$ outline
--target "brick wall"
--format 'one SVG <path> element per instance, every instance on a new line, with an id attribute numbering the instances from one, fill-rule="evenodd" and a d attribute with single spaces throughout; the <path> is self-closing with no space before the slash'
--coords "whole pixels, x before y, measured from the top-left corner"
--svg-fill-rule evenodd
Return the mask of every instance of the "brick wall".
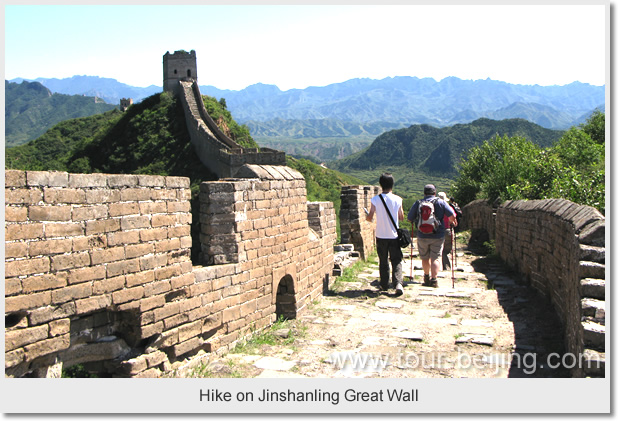
<path id="1" fill-rule="evenodd" d="M 58 376 L 61 367 L 81 363 L 91 370 L 116 376 L 155 377 L 174 368 L 178 361 L 197 352 L 225 350 L 252 328 L 260 328 L 273 322 L 280 307 L 295 314 L 302 311 L 306 303 L 320 295 L 332 269 L 335 215 L 331 204 L 307 204 L 303 176 L 288 168 L 260 167 L 266 178 L 205 183 L 201 186 L 203 251 L 214 265 L 195 268 L 190 260 L 190 195 L 188 178 L 132 175 L 72 174 L 57 172 L 6 171 L 5 185 L 5 344 L 5 371 L 7 376 Z M 309 229 L 308 206 L 323 226 L 321 231 Z M 233 221 L 223 217 L 232 208 Z"/>
<path id="2" fill-rule="evenodd" d="M 341 243 L 353 244 L 355 249 L 360 252 L 363 259 L 367 259 L 368 255 L 375 249 L 375 223 L 366 222 L 364 208 L 369 210 L 371 206 L 371 198 L 380 193 L 379 187 L 373 186 L 344 186 L 341 190 L 340 224 L 341 236 Z"/>
<path id="3" fill-rule="evenodd" d="M 507 265 L 519 272 L 530 285 L 548 297 L 564 328 L 566 351 L 576 356 L 584 356 L 585 365 L 573 367 L 573 375 L 579 377 L 586 375 L 600 375 L 604 373 L 605 321 L 605 217 L 594 208 L 575 204 L 562 198 L 549 200 L 509 201 L 494 209 L 485 201 L 476 201 L 464 207 L 465 228 L 487 230 L 495 241 L 496 251 Z M 604 361 L 599 371 L 591 361 Z"/>

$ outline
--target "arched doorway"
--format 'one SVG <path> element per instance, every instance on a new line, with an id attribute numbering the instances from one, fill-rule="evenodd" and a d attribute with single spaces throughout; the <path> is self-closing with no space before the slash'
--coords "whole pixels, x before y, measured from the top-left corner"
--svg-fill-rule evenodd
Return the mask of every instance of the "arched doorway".
<path id="1" fill-rule="evenodd" d="M 276 300 L 276 314 L 277 320 L 282 317 L 286 319 L 296 319 L 296 302 L 294 285 L 294 281 L 291 275 L 285 275 L 280 281 L 277 289 Z"/>

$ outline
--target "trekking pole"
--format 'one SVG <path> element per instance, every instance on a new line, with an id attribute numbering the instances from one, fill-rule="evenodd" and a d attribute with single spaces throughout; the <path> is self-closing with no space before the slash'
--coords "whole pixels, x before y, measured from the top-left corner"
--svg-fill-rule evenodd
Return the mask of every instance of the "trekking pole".
<path id="1" fill-rule="evenodd" d="M 454 236 L 454 230 L 455 229 L 451 228 L 451 259 L 452 279 L 452 285 L 454 290 L 455 279 L 454 274 L 454 269 L 455 265 L 454 260 L 454 254 L 453 250 L 454 240 L 453 242 Z"/>
<path id="2" fill-rule="evenodd" d="M 457 266 L 457 235 L 455 232 L 455 228 L 453 228 L 453 245 L 455 248 L 455 266 Z"/>
<path id="3" fill-rule="evenodd" d="M 414 278 L 413 269 L 414 271 L 413 260 L 413 250 L 414 246 L 413 239 L 414 232 L 414 228 L 412 225 L 411 234 L 410 254 L 410 266 L 411 264 L 410 273 L 410 282 L 413 282 Z"/>

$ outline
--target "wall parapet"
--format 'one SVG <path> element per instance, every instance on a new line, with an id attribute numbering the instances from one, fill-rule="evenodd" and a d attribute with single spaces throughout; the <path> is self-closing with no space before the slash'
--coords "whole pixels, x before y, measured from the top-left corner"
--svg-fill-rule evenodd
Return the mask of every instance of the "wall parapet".
<path id="1" fill-rule="evenodd" d="M 364 208 L 370 209 L 372 197 L 380 193 L 380 189 L 376 186 L 343 186 L 341 189 L 341 198 L 340 219 L 341 241 L 343 243 L 353 244 L 355 249 L 361 254 L 361 258 L 366 260 L 371 253 L 375 248 L 375 223 L 366 222 Z"/>
<path id="2" fill-rule="evenodd" d="M 232 219 L 202 221 L 202 230 L 233 230 L 205 240 L 207 251 L 234 245 L 233 259 L 222 259 L 211 266 L 194 266 L 190 259 L 191 236 L 190 191 L 188 178 L 139 175 L 73 174 L 59 172 L 5 171 L 5 375 L 12 377 L 58 377 L 62 368 L 81 363 L 87 370 L 119 377 L 158 377 L 178 366 L 182 360 L 195 354 L 224 352 L 244 336 L 273 322 L 279 315 L 296 316 L 326 289 L 333 266 L 335 213 L 331 203 L 308 204 L 303 176 L 288 167 L 274 168 L 258 166 L 252 172 L 265 172 L 265 178 L 226 180 L 202 184 L 201 199 L 212 216 L 232 212 Z"/>
<path id="3" fill-rule="evenodd" d="M 495 241 L 496 251 L 507 265 L 519 272 L 526 281 L 549 299 L 564 328 L 566 350 L 576 356 L 583 356 L 586 363 L 573 369 L 573 375 L 579 377 L 604 375 L 605 323 L 605 218 L 598 210 L 562 199 L 546 199 L 548 200 L 508 201 L 495 208 L 486 201 L 480 200 L 472 202 L 464 208 L 465 222 L 464 229 L 487 230 Z M 597 368 L 597 361 L 602 361 L 601 368 Z"/>

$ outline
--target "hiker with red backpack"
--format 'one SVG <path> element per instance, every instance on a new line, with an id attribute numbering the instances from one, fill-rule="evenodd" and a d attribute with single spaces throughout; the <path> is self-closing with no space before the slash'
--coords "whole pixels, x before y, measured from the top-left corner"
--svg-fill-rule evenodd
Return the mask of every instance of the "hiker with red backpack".
<path id="1" fill-rule="evenodd" d="M 443 200 L 436 196 L 436 189 L 434 185 L 429 184 L 424 187 L 424 198 L 415 202 L 408 214 L 407 218 L 417 229 L 416 233 L 418 253 L 422 261 L 422 265 L 424 274 L 423 286 L 438 287 L 437 278 L 442 266 L 442 262 L 441 258 L 445 239 L 445 217 L 449 227 L 452 223 L 456 227 L 456 216 L 452 208 Z"/>

